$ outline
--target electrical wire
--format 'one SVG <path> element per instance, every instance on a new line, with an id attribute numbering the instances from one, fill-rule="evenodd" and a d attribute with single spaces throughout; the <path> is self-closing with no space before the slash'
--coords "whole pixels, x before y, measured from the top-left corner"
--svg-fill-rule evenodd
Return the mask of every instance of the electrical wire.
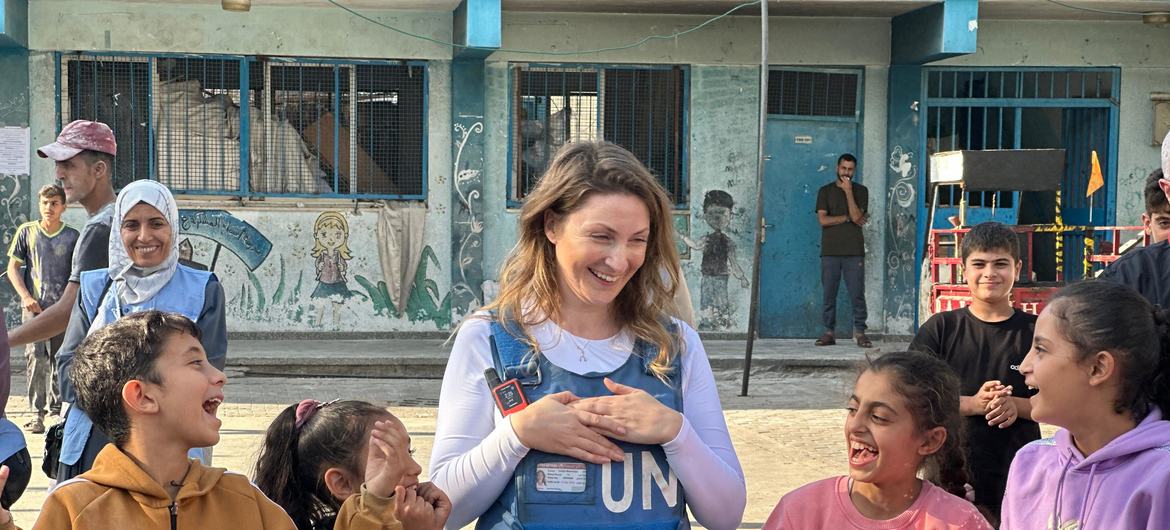
<path id="1" fill-rule="evenodd" d="M 1046 0 L 1049 2 L 1066 8 L 1103 14 L 1120 15 L 1142 16 L 1148 13 L 1143 12 L 1120 11 L 1106 10 L 1069 4 L 1059 0 Z"/>
<path id="2" fill-rule="evenodd" d="M 471 46 L 441 40 L 417 34 L 398 28 L 394 27 L 372 18 L 342 4 L 335 0 L 326 0 L 331 4 L 363 20 L 406 36 L 448 47 L 496 52 L 553 56 L 566 56 L 591 54 L 624 50 L 638 47 L 648 42 L 656 40 L 671 40 L 695 31 L 726 17 L 739 10 L 753 5 L 760 4 L 761 0 L 754 0 L 740 4 L 717 16 L 709 19 L 694 27 L 667 35 L 649 35 L 636 42 L 627 45 L 593 49 L 570 51 L 551 51 Z"/>

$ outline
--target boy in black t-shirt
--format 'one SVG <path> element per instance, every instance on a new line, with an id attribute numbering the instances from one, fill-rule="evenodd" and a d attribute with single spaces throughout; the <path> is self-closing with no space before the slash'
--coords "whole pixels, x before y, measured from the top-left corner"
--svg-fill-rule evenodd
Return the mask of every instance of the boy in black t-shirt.
<path id="1" fill-rule="evenodd" d="M 960 412 L 967 417 L 968 442 L 967 457 L 975 493 L 975 502 L 995 516 L 999 514 L 1011 461 L 1018 449 L 1039 437 L 1039 425 L 1031 420 L 1027 388 L 1017 368 L 1031 347 L 1036 317 L 1012 307 L 1011 292 L 1021 268 L 1018 239 L 1011 229 L 999 223 L 989 222 L 977 225 L 961 240 L 961 253 L 963 273 L 973 299 L 971 306 L 934 315 L 919 329 L 909 349 L 932 354 L 947 362 L 961 378 Z"/>

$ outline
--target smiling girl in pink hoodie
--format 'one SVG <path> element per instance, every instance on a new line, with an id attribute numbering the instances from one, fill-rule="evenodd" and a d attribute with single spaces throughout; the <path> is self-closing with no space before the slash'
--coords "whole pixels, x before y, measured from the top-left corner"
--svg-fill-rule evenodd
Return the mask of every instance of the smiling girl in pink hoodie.
<path id="1" fill-rule="evenodd" d="M 1033 346 L 1019 368 L 1027 385 L 1037 392 L 1030 398 L 1033 419 L 1061 427 L 1052 439 L 1037 440 L 1021 449 L 1011 464 L 1002 515 L 1002 530 L 1058 529 L 1063 530 L 1164 530 L 1170 527 L 1170 422 L 1163 419 L 1163 410 L 1170 410 L 1170 326 L 1167 312 L 1153 307 L 1140 295 L 1128 287 L 1102 281 L 1088 281 L 1058 290 L 1037 321 Z"/>

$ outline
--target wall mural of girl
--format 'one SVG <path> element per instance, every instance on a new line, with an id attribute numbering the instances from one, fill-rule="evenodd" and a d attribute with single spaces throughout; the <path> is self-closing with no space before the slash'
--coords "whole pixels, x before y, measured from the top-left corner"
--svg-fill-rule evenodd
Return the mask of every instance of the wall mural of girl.
<path id="1" fill-rule="evenodd" d="M 349 226 L 343 213 L 332 211 L 322 212 L 315 222 L 313 232 L 315 241 L 310 255 L 315 258 L 316 279 L 319 283 L 310 296 L 313 300 L 328 300 L 332 306 L 333 329 L 339 328 L 342 308 L 345 301 L 353 295 L 347 284 L 348 261 L 353 258 L 348 246 Z M 315 303 L 317 310 L 316 325 L 323 326 L 326 307 L 325 303 Z"/>

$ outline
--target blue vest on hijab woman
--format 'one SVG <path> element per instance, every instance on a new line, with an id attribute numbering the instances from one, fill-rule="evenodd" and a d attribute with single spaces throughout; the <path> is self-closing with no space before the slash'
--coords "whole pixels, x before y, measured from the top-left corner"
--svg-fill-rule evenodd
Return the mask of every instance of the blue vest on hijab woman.
<path id="1" fill-rule="evenodd" d="M 81 307 L 90 315 L 105 314 L 111 316 L 110 323 L 124 315 L 150 310 L 157 310 L 181 314 L 195 322 L 204 308 L 204 293 L 212 273 L 178 265 L 175 275 L 153 298 L 138 304 L 123 304 L 116 309 L 113 293 L 106 290 L 106 284 L 110 281 L 107 268 L 82 272 L 79 296 Z M 68 414 L 59 462 L 69 465 L 75 465 L 82 454 L 93 422 L 78 407 L 71 407 Z M 202 457 L 202 449 L 196 449 L 190 454 L 194 457 Z M 104 320 L 100 317 L 94 317 L 95 324 Z"/>

